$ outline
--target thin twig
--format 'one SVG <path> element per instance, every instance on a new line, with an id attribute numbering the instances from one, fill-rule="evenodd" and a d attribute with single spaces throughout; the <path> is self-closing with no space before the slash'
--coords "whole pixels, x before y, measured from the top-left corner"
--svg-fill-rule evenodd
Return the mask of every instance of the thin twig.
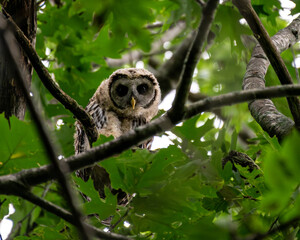
<path id="1" fill-rule="evenodd" d="M 249 90 L 234 92 L 213 97 L 209 97 L 205 99 L 189 105 L 184 114 L 175 124 L 171 122 L 167 114 L 143 126 L 129 132 L 116 139 L 98 146 L 78 155 L 69 157 L 64 160 L 68 165 L 71 172 L 86 167 L 90 166 L 97 162 L 121 153 L 126 150 L 131 148 L 141 142 L 155 135 L 169 130 L 181 121 L 188 119 L 202 112 L 213 110 L 211 109 L 232 105 L 257 99 L 276 98 L 291 96 L 300 96 L 300 85 L 285 85 L 283 86 L 270 87 L 263 89 Z M 0 194 L 5 194 L 9 190 L 12 182 L 19 182 L 29 186 L 33 186 L 56 178 L 54 167 L 50 165 L 46 165 L 41 167 L 24 170 L 14 174 L 5 175 L 0 177 Z"/>
<path id="2" fill-rule="evenodd" d="M 248 239 L 250 240 L 261 240 L 265 238 L 269 237 L 278 232 L 286 229 L 292 226 L 300 221 L 300 217 L 298 216 L 286 222 L 281 224 L 277 227 L 275 227 L 266 233 L 264 234 L 257 234 Z"/>
<path id="3" fill-rule="evenodd" d="M 52 164 L 56 170 L 56 175 L 60 184 L 61 184 L 62 188 L 65 193 L 65 197 L 70 206 L 70 208 L 75 219 L 75 224 L 78 229 L 80 235 L 82 239 L 90 239 L 89 233 L 87 232 L 83 223 L 81 214 L 76 204 L 75 198 L 65 173 L 68 172 L 68 166 L 63 161 L 59 161 L 56 153 L 57 151 L 50 139 L 49 135 L 41 117 L 31 98 L 29 94 L 29 90 L 24 76 L 27 76 L 29 73 L 19 67 L 18 63 L 18 59 L 21 59 L 20 55 L 14 36 L 8 28 L 5 21 L 1 16 L 0 21 L 0 26 L 1 36 L 3 40 L 3 43 L 7 51 L 8 58 L 16 72 L 18 77 L 17 78 L 18 83 L 22 90 L 32 117 L 35 122 L 38 132 L 44 145 L 49 159 Z"/>
<path id="4" fill-rule="evenodd" d="M 175 98 L 173 102 L 172 108 L 170 112 L 170 116 L 172 121 L 176 121 L 184 111 L 186 101 L 188 97 L 189 92 L 192 81 L 193 74 L 196 66 L 200 58 L 204 44 L 206 40 L 211 27 L 218 4 L 220 0 L 209 0 L 204 8 L 203 7 L 203 12 L 200 24 L 198 28 L 194 39 L 188 52 L 187 53 L 182 72 L 180 78 L 179 85 L 176 92 Z"/>
<path id="5" fill-rule="evenodd" d="M 22 222 L 24 221 L 31 216 L 34 210 L 36 209 L 37 205 L 35 205 L 22 219 L 18 221 L 15 228 L 14 227 L 14 232 L 11 232 L 8 237 L 8 239 L 11 239 L 17 236 L 20 231 L 21 225 L 22 227 Z M 47 184 L 42 194 L 41 198 L 44 198 L 49 190 L 52 183 L 48 183 L 50 184 Z M 29 220 L 28 223 L 30 222 Z"/>
<path id="6" fill-rule="evenodd" d="M 5 202 L 7 199 L 5 197 L 0 203 L 0 209 L 1 207 Z"/>
<path id="7" fill-rule="evenodd" d="M 238 8 L 241 14 L 246 20 L 250 27 L 254 35 L 260 44 L 269 60 L 281 83 L 282 84 L 293 84 L 293 80 L 286 67 L 282 58 L 281 57 L 279 52 L 267 32 L 256 13 L 251 4 L 251 0 L 233 0 L 233 4 Z M 294 97 L 287 98 L 290 110 L 293 116 L 295 123 L 296 128 L 300 131 L 300 101 L 298 97 Z"/>
<path id="8" fill-rule="evenodd" d="M 66 109 L 70 110 L 78 120 L 82 123 L 84 127 L 90 142 L 93 142 L 97 140 L 98 134 L 96 129 L 95 124 L 90 115 L 85 111 L 83 107 L 79 105 L 76 101 L 59 88 L 58 84 L 53 80 L 47 69 L 43 64 L 41 60 L 33 47 L 30 42 L 13 20 L 10 15 L 6 12 L 3 7 L 2 10 L 7 18 L 8 22 L 10 23 L 13 30 L 15 36 L 18 42 L 26 54 L 39 77 L 43 84 L 49 91 L 59 102 L 63 104 Z"/>
<path id="9" fill-rule="evenodd" d="M 268 231 L 269 232 L 271 232 L 274 228 L 275 224 L 278 222 L 279 218 L 280 217 L 276 217 L 276 218 L 271 225 Z"/>
<path id="10" fill-rule="evenodd" d="M 109 229 L 110 229 L 111 232 L 123 219 L 124 221 L 124 219 L 128 214 L 130 210 L 130 208 L 128 208 L 124 214 L 124 215 L 120 217 L 120 218 L 115 224 L 111 225 Z"/>

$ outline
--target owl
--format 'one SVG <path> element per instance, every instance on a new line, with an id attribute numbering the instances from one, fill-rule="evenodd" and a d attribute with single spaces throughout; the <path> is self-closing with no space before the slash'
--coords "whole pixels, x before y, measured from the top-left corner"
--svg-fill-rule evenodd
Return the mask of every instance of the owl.
<path id="1" fill-rule="evenodd" d="M 102 82 L 88 103 L 86 110 L 92 117 L 97 127 L 98 135 L 112 136 L 117 138 L 130 130 L 147 123 L 157 114 L 161 96 L 160 88 L 157 80 L 152 73 L 144 69 L 130 68 L 125 69 L 120 69 L 112 73 L 110 77 Z M 99 191 L 100 196 L 104 194 L 103 190 L 105 185 L 109 185 L 109 177 L 107 172 L 96 163 L 94 166 L 76 171 L 76 175 L 86 181 L 91 177 L 93 179 L 95 188 Z M 75 124 L 76 129 L 75 138 L 75 155 L 83 152 L 90 148 L 88 138 L 81 124 L 78 120 Z M 139 146 L 143 148 L 149 148 L 151 144 L 147 141 Z"/>

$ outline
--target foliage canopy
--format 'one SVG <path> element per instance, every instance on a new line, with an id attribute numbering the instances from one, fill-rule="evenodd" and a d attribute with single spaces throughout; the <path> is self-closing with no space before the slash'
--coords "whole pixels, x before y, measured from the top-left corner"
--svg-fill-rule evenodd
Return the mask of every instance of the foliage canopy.
<path id="1" fill-rule="evenodd" d="M 73 174 L 74 188 L 90 197 L 91 202 L 81 201 L 82 208 L 90 223 L 103 230 L 130 236 L 136 239 L 219 239 L 243 238 L 272 232 L 272 239 L 300 238 L 299 225 L 294 219 L 299 219 L 300 208 L 299 175 L 300 171 L 299 150 L 300 135 L 295 131 L 280 144 L 275 137 L 271 138 L 252 118 L 245 104 L 222 108 L 222 112 L 205 113 L 186 121 L 159 137 L 172 143 L 167 147 L 150 152 L 145 150 L 129 150 L 100 163 L 110 175 L 113 189 L 122 189 L 133 197 L 127 206 L 118 206 L 117 197 L 106 188 L 106 199 L 100 199 L 91 180 L 84 182 Z M 201 8 L 196 0 L 107 0 L 100 3 L 90 0 L 64 0 L 60 7 L 48 1 L 41 1 L 38 11 L 38 29 L 36 50 L 61 88 L 84 107 L 99 84 L 117 68 L 141 66 L 156 71 L 167 61 L 178 46 L 198 26 L 201 16 Z M 193 84 L 203 94 L 210 96 L 240 90 L 244 73 L 255 43 L 247 38 L 252 32 L 241 19 L 241 15 L 230 1 L 224 1 L 218 8 L 212 28 L 215 37 L 211 45 L 207 44 L 206 49 L 194 73 Z M 48 164 L 46 156 L 29 114 L 24 122 L 11 117 L 10 126 L 1 114 L 0 119 L 1 136 L 0 141 L 0 176 Z M 1 195 L 0 219 L 8 214 L 8 205 L 12 203 L 16 212 L 8 217 L 15 223 L 11 235 L 16 239 L 78 239 L 77 232 L 71 224 L 21 198 Z M 33 77 L 34 96 L 40 103 L 43 114 L 63 159 L 73 155 L 74 118 L 42 85 L 35 73 Z M 278 16 L 282 6 L 278 0 L 253 0 L 252 4 L 270 35 L 287 26 L 287 22 Z M 54 181 L 33 187 L 32 192 L 68 210 L 59 185 Z M 250 169 L 229 161 L 222 168 L 223 160 L 231 151 L 245 153 L 259 165 L 259 169 Z M 291 50 L 282 54 L 291 76 L 296 80 L 296 72 L 292 65 L 294 58 Z M 186 26 L 166 42 L 159 42 L 182 21 Z M 284 98 L 274 100 L 277 108 L 287 116 L 291 117 Z M 266 76 L 267 86 L 279 84 L 275 72 L 270 68 Z M 128 55 L 130 59 L 112 67 L 110 60 L 119 60 Z M 294 0 L 295 5 L 291 14 L 299 12 L 300 2 Z M 96 146 L 112 139 L 101 136 Z M 246 141 L 241 137 L 244 130 L 252 137 Z M 109 227 L 100 222 L 113 216 Z M 277 227 L 291 222 L 288 227 L 274 231 Z M 299 46 L 295 45 L 294 52 L 299 55 Z M 139 58 L 132 57 L 135 51 L 139 52 Z"/>

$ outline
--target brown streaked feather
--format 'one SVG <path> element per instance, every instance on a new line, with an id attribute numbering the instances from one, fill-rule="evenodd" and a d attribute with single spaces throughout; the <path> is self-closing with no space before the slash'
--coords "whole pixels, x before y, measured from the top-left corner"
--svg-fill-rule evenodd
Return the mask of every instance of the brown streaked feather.
<path id="1" fill-rule="evenodd" d="M 158 83 L 154 75 L 145 69 L 130 68 L 128 69 L 120 69 L 116 71 L 107 79 L 102 81 L 100 85 L 86 107 L 86 111 L 91 115 L 96 125 L 99 135 L 102 134 L 106 136 L 112 135 L 116 138 L 129 131 L 143 125 L 149 122 L 157 113 L 161 95 Z M 106 185 L 113 193 L 118 194 L 118 199 L 123 199 L 127 201 L 127 194 L 120 189 L 117 190 L 111 189 L 109 174 L 102 167 L 96 164 L 94 166 L 78 170 L 75 174 L 86 182 L 91 177 L 94 183 L 94 187 L 99 193 L 100 197 L 105 198 L 104 191 Z M 148 88 L 153 90 L 152 94 L 145 95 L 145 97 L 138 97 L 139 103 L 135 108 L 129 107 L 125 104 L 124 108 L 120 108 L 124 102 L 128 103 L 127 98 L 121 99 L 116 95 L 111 95 L 111 93 L 119 84 L 117 81 L 121 81 L 125 80 L 121 84 L 129 80 L 134 82 L 127 85 L 136 87 L 142 83 L 150 84 Z M 88 150 L 90 147 L 88 139 L 80 122 L 75 123 L 76 128 L 75 141 L 75 153 L 78 154 Z M 150 149 L 153 139 L 152 138 L 138 145 L 139 148 Z M 140 91 L 135 88 L 130 92 L 136 94 Z M 114 96 L 119 100 L 118 104 L 114 104 Z M 142 95 L 135 95 L 136 97 Z"/>
<path id="2" fill-rule="evenodd" d="M 105 111 L 102 109 L 100 107 L 96 100 L 92 98 L 86 108 L 86 110 L 92 117 L 98 130 L 102 129 L 106 122 Z M 75 152 L 76 155 L 85 151 L 89 149 L 90 148 L 88 139 L 83 127 L 81 123 L 77 121 L 76 121 L 75 125 L 76 129 L 75 140 L 74 142 Z M 85 181 L 89 181 L 88 180 L 92 172 L 92 167 L 87 167 L 89 168 L 81 169 L 76 171 L 76 176 L 81 178 Z"/>

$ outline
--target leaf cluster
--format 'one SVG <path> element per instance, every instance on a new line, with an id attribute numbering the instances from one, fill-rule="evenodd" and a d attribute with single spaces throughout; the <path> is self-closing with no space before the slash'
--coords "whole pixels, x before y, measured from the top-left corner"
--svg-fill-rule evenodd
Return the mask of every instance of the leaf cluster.
<path id="1" fill-rule="evenodd" d="M 87 222 L 103 230 L 126 235 L 136 239 L 226 239 L 262 236 L 272 233 L 272 239 L 284 239 L 288 236 L 300 238 L 298 221 L 300 216 L 299 177 L 300 168 L 298 144 L 300 140 L 299 133 L 292 133 L 281 145 L 276 138 L 271 138 L 251 119 L 246 104 L 226 108 L 218 113 L 204 113 L 180 124 L 157 138 L 166 139 L 171 143 L 168 147 L 149 151 L 138 149 L 129 150 L 99 163 L 109 173 L 112 189 L 126 191 L 129 200 L 126 205 L 118 205 L 118 195 L 112 193 L 109 188 L 105 189 L 105 199 L 101 199 L 91 180 L 84 182 L 72 174 L 72 180 Z M 90 0 L 64 0 L 62 6 L 53 5 L 50 0 L 43 2 L 38 11 L 38 29 L 36 50 L 61 88 L 81 104 L 85 106 L 99 84 L 115 70 L 107 64 L 107 59 L 121 59 L 125 55 L 139 50 L 141 57 L 122 64 L 122 67 L 134 67 L 140 62 L 157 72 L 169 59 L 167 52 L 173 52 L 200 22 L 201 8 L 197 2 L 192 0 L 149 0 L 145 1 L 125 0 L 112 0 L 97 2 Z M 197 91 L 207 95 L 226 93 L 240 89 L 244 72 L 252 50 L 255 44 L 248 26 L 241 21 L 241 16 L 231 3 L 225 1 L 218 9 L 212 28 L 215 37 L 211 46 L 207 43 L 203 56 L 194 73 L 193 84 Z M 1 136 L 0 141 L 0 174 L 5 175 L 48 164 L 41 142 L 28 113 L 24 122 L 11 117 L 9 125 L 2 115 L 0 121 Z M 15 223 L 11 236 L 15 239 L 78 239 L 76 229 L 69 223 L 21 198 L 0 195 L 0 219 L 7 215 L 9 204 L 13 204 L 15 211 L 9 218 Z M 52 133 L 52 139 L 60 148 L 61 159 L 73 155 L 74 118 L 41 84 L 35 73 L 32 81 L 36 90 L 32 94 L 37 98 L 48 126 Z M 278 10 L 282 8 L 278 0 L 267 1 L 255 0 L 252 4 L 271 35 L 288 24 L 278 16 Z M 31 192 L 68 210 L 69 209 L 59 185 L 54 181 L 32 187 Z M 247 154 L 261 168 L 252 170 L 231 160 L 225 164 L 223 160 L 233 150 Z M 162 43 L 156 52 L 152 52 L 153 45 L 162 38 L 181 21 L 185 22 L 186 28 L 169 41 Z M 294 58 L 290 51 L 282 54 L 292 75 L 296 80 L 296 73 L 291 64 Z M 290 117 L 285 98 L 274 102 L 281 112 Z M 271 69 L 266 76 L 267 85 L 278 85 L 275 74 Z M 111 140 L 101 136 L 98 145 Z M 300 4 L 295 1 L 296 5 L 291 14 L 298 12 Z M 245 141 L 240 132 L 251 132 Z M 158 27 L 148 27 L 158 22 L 162 24 Z M 86 201 L 82 194 L 87 195 L 91 201 Z M 294 52 L 299 53 L 297 44 Z"/>

